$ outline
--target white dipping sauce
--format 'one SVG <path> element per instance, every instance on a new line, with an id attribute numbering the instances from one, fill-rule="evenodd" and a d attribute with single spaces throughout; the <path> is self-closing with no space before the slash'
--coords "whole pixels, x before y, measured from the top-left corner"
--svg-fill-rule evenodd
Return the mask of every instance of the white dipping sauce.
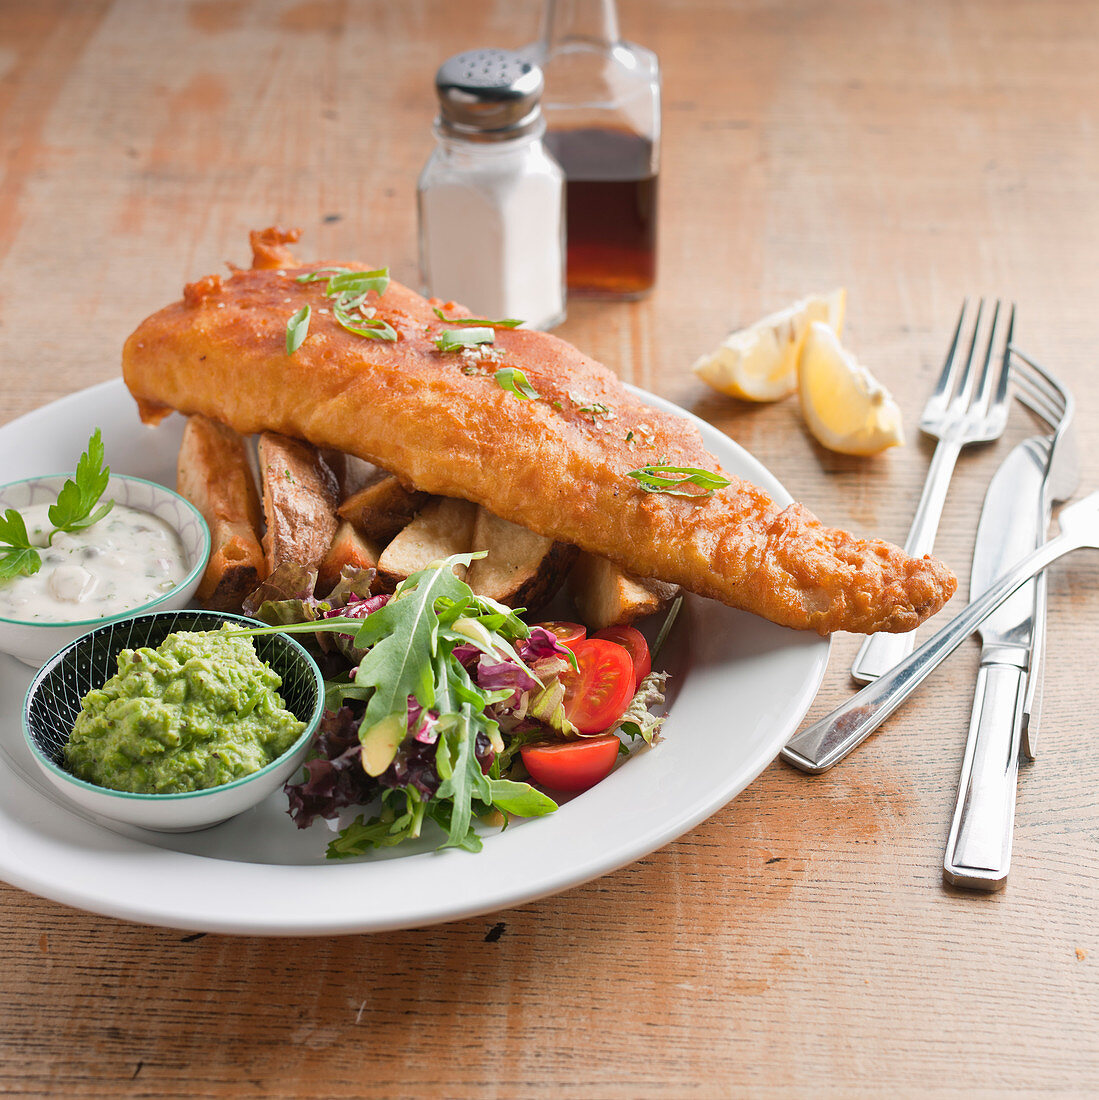
<path id="1" fill-rule="evenodd" d="M 152 514 L 116 503 L 108 515 L 88 529 L 73 533 L 57 532 L 50 547 L 46 540 L 53 527 L 48 518 L 49 502 L 20 508 L 32 543 L 41 548 L 42 566 L 37 573 L 0 583 L 0 617 L 24 621 L 67 622 L 110 617 L 143 606 L 178 585 L 186 575 L 184 552 L 176 532 L 166 523 Z"/>

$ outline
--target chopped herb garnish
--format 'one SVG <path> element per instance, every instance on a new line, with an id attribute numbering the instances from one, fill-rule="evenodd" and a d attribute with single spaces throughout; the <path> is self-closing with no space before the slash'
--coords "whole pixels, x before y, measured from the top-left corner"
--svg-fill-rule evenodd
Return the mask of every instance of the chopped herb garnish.
<path id="1" fill-rule="evenodd" d="M 523 371 L 517 368 L 507 367 L 497 371 L 494 377 L 498 384 L 506 391 L 511 392 L 521 399 L 536 399 L 541 396 L 528 382 Z"/>
<path id="2" fill-rule="evenodd" d="M 628 442 L 632 442 L 634 438 L 634 431 L 630 430 L 626 432 L 625 441 Z"/>
<path id="3" fill-rule="evenodd" d="M 311 307 L 307 304 L 292 316 L 287 323 L 286 330 L 286 351 L 289 356 L 298 350 L 306 338 L 308 332 L 311 313 Z"/>
<path id="4" fill-rule="evenodd" d="M 628 472 L 628 476 L 635 478 L 643 491 L 690 497 L 710 497 L 715 490 L 730 485 L 730 480 L 720 475 L 700 468 L 671 466 L 661 461 Z M 701 490 L 696 492 L 685 487 L 694 486 Z"/>
<path id="5" fill-rule="evenodd" d="M 683 595 L 678 595 L 673 602 L 658 633 L 651 652 L 651 657 L 655 659 L 660 652 L 680 612 L 683 602 Z"/>
<path id="6" fill-rule="evenodd" d="M 445 330 L 436 337 L 434 341 L 436 348 L 443 352 L 459 351 L 464 348 L 493 343 L 495 338 L 494 330 L 490 328 L 471 328 L 464 330 Z"/>
<path id="7" fill-rule="evenodd" d="M 333 315 L 341 327 L 357 335 L 393 342 L 397 339 L 397 332 L 385 320 L 362 317 L 357 317 L 337 304 L 333 309 Z"/>
<path id="8" fill-rule="evenodd" d="M 499 320 L 493 320 L 478 318 L 448 318 L 440 308 L 433 306 L 435 315 L 441 320 L 451 324 L 462 326 L 485 326 L 509 328 L 514 328 L 524 323 L 522 320 L 507 318 Z"/>
<path id="9" fill-rule="evenodd" d="M 305 284 L 326 280 L 325 296 L 333 299 L 332 314 L 341 327 L 359 336 L 392 342 L 398 340 L 398 333 L 388 322 L 375 318 L 373 308 L 366 306 L 368 294 L 372 291 L 381 297 L 387 289 L 390 281 L 388 268 L 361 271 L 338 267 L 320 269 L 297 276 L 295 282 Z M 291 353 L 304 341 L 308 326 L 309 307 L 307 306 L 292 318 L 287 330 L 287 351 Z M 291 348 L 291 327 L 304 313 L 305 329 Z"/>
<path id="10" fill-rule="evenodd" d="M 611 406 L 601 402 L 595 401 L 569 390 L 567 395 L 580 413 L 589 415 L 594 420 L 601 418 L 609 420 L 616 419 L 616 415 Z"/>
<path id="11" fill-rule="evenodd" d="M 325 295 L 332 297 L 340 294 L 363 295 L 373 290 L 380 296 L 386 292 L 390 281 L 388 268 L 367 271 L 343 270 L 329 277 Z"/>
<path id="12" fill-rule="evenodd" d="M 380 296 L 384 294 L 390 281 L 388 268 L 362 271 L 341 267 L 330 267 L 303 274 L 296 277 L 296 282 L 305 284 L 327 279 L 326 295 L 331 297 L 341 293 L 351 291 L 356 294 L 363 294 L 373 289 Z"/>

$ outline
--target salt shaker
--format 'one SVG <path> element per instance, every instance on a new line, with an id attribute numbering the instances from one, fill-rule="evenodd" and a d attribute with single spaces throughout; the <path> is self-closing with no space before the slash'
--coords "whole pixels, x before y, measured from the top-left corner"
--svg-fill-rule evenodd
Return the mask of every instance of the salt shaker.
<path id="1" fill-rule="evenodd" d="M 546 146 L 566 172 L 567 216 L 567 283 L 570 294 L 617 299 L 639 299 L 653 287 L 656 275 L 657 189 L 660 142 L 660 68 L 654 52 L 620 38 L 615 0 L 545 0 L 542 37 L 522 53 L 543 68 L 546 87 L 542 105 L 547 122 Z"/>
<path id="2" fill-rule="evenodd" d="M 518 318 L 537 330 L 551 328 L 565 317 L 564 173 L 541 143 L 545 127 L 540 105 L 544 79 L 539 66 L 509 50 L 480 49 L 453 56 L 440 67 L 435 78 L 439 109 L 435 123 L 436 147 L 418 178 L 420 268 L 425 294 L 458 302 L 487 319 Z"/>

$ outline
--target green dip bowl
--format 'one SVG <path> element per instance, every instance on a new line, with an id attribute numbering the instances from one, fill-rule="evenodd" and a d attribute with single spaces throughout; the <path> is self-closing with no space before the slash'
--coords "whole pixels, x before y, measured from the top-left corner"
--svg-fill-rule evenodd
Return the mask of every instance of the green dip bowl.
<path id="1" fill-rule="evenodd" d="M 256 805 L 282 787 L 303 762 L 324 711 L 324 683 L 316 663 L 299 643 L 286 634 L 261 635 L 253 639 L 259 660 L 267 662 L 283 679 L 279 692 L 287 709 L 306 725 L 301 735 L 286 752 L 262 769 L 222 786 L 178 794 L 138 794 L 112 790 L 81 780 L 66 770 L 63 750 L 87 692 L 101 686 L 117 672 L 117 654 L 125 648 L 156 647 L 172 632 L 218 630 L 224 622 L 239 622 L 243 628 L 263 625 L 242 616 L 197 610 L 154 612 L 110 623 L 81 636 L 57 653 L 41 668 L 28 689 L 23 710 L 23 733 L 33 758 L 51 784 L 71 802 L 103 818 L 158 831 L 175 832 L 192 831 L 216 825 Z"/>

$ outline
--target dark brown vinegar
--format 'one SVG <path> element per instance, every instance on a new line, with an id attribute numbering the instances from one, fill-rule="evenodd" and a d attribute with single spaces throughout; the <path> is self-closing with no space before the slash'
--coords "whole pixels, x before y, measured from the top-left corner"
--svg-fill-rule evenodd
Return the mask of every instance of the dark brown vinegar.
<path id="1" fill-rule="evenodd" d="M 657 177 L 653 169 L 652 141 L 631 132 L 618 129 L 591 128 L 547 132 L 545 142 L 566 173 L 567 283 L 571 294 L 611 298 L 637 298 L 649 291 L 655 283 Z"/>

